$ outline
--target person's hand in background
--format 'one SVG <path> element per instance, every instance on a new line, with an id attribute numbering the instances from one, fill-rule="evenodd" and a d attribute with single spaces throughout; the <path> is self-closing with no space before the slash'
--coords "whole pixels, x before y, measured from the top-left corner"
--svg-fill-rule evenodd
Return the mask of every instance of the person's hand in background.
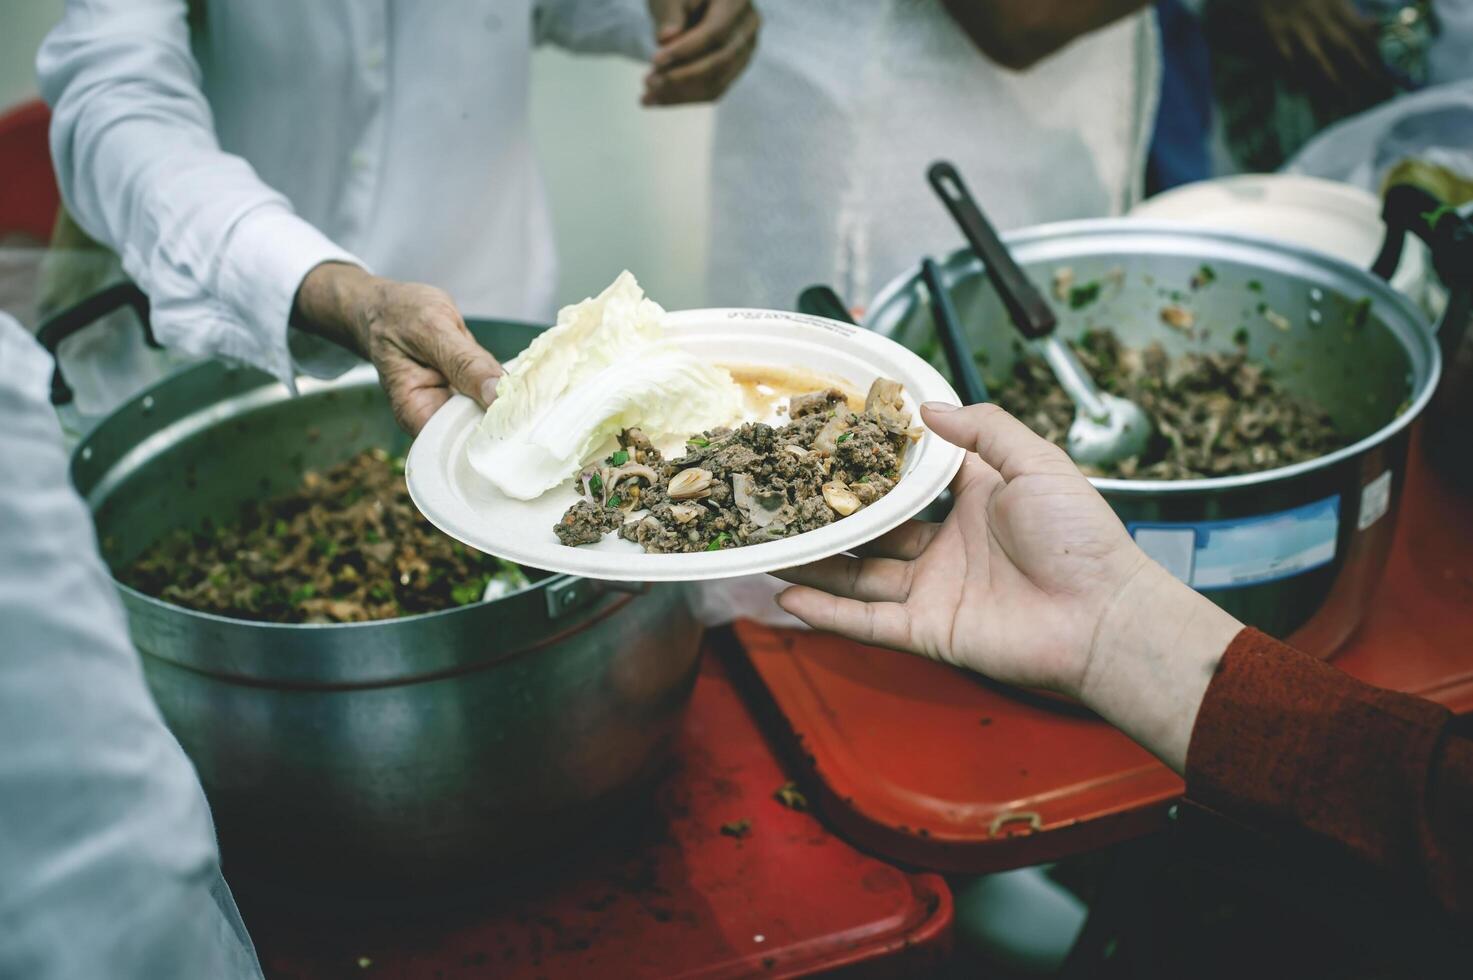
<path id="1" fill-rule="evenodd" d="M 458 391 L 485 405 L 494 398 L 496 383 L 504 371 L 494 357 L 474 340 L 452 299 L 442 290 L 423 284 L 398 282 L 374 276 L 354 265 L 324 262 L 304 278 L 296 299 L 296 321 L 301 328 L 363 355 L 374 364 L 399 425 L 415 436 L 439 407 Z"/>
<path id="2" fill-rule="evenodd" d="M 960 409 L 930 404 L 923 409 L 925 424 L 946 440 L 971 450 L 953 486 L 954 507 L 942 525 L 912 521 L 865 548 L 863 557 L 840 556 L 782 574 L 797 585 L 778 597 L 781 607 L 814 627 L 969 668 L 1001 681 L 1053 690 L 1083 701 L 1180 771 L 1198 706 L 1221 656 L 1241 625 L 1155 564 L 1135 544 L 1106 502 L 1063 452 L 994 405 Z"/>
<path id="3" fill-rule="evenodd" d="M 710 101 L 722 95 L 744 70 L 755 51 L 761 19 L 751 0 L 650 0 L 650 8 L 659 47 L 653 59 L 651 70 L 646 77 L 642 104 L 648 106 L 671 105 Z"/>
<path id="4" fill-rule="evenodd" d="M 1324 82 L 1336 84 L 1385 74 L 1378 59 L 1375 23 L 1363 15 L 1352 0 L 1259 0 L 1251 6 L 1283 63 L 1320 74 Z"/>

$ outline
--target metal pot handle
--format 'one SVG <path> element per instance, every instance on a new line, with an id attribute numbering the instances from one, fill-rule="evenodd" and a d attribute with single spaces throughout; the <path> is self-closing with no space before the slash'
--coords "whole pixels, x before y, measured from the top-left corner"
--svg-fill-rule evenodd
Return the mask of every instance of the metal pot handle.
<path id="1" fill-rule="evenodd" d="M 547 614 L 550 620 L 560 619 L 611 593 L 622 593 L 636 595 L 649 593 L 650 583 L 614 582 L 565 576 L 561 580 L 550 583 L 545 590 Z"/>
<path id="2" fill-rule="evenodd" d="M 1403 183 L 1392 186 L 1385 195 L 1382 215 L 1388 232 L 1371 271 L 1388 282 L 1399 267 L 1407 234 L 1415 234 L 1429 246 L 1434 270 L 1450 292 L 1448 308 L 1439 326 L 1443 344 L 1450 343 L 1449 332 L 1441 327 L 1449 323 L 1466 322 L 1473 294 L 1473 222 L 1431 193 L 1416 185 Z"/>
<path id="3" fill-rule="evenodd" d="M 1444 371 L 1427 411 L 1424 433 L 1424 452 L 1431 463 L 1468 491 L 1473 493 L 1473 459 L 1466 451 L 1466 429 L 1473 416 L 1473 222 L 1426 190 L 1410 184 L 1398 184 L 1387 192 L 1383 214 L 1388 230 L 1387 239 L 1372 271 L 1388 280 L 1398 265 L 1407 232 L 1415 234 L 1429 245 L 1434 269 L 1449 291 L 1447 306 L 1436 328 Z"/>
<path id="4" fill-rule="evenodd" d="M 39 342 L 53 356 L 54 366 L 50 398 L 54 406 L 66 405 L 74 401 L 74 392 L 63 376 L 58 355 L 59 346 L 66 339 L 93 324 L 105 316 L 125 306 L 131 307 L 137 316 L 148 345 L 156 350 L 161 348 L 150 326 L 148 297 L 132 282 L 121 282 L 107 288 L 48 318 L 38 329 L 36 335 Z"/>

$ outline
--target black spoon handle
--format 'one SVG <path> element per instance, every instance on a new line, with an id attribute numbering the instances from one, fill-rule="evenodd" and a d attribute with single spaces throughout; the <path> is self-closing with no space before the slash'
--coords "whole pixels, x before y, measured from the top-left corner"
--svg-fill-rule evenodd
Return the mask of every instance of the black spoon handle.
<path id="1" fill-rule="evenodd" d="M 941 277 L 939 268 L 931 258 L 922 261 L 922 276 L 930 294 L 931 308 L 937 331 L 953 377 L 965 405 L 979 404 L 989 401 L 988 392 L 977 368 L 970 346 L 964 333 L 947 289 Z"/>
<path id="2" fill-rule="evenodd" d="M 798 299 L 798 311 L 808 315 L 820 316 L 854 325 L 854 319 L 838 294 L 827 285 L 814 285 L 803 290 Z"/>
<path id="3" fill-rule="evenodd" d="M 933 164 L 928 171 L 929 181 L 948 209 L 984 265 L 1016 328 L 1030 341 L 1049 335 L 1055 329 L 1057 320 L 1053 310 L 1017 264 L 973 198 L 953 165 L 944 160 Z"/>

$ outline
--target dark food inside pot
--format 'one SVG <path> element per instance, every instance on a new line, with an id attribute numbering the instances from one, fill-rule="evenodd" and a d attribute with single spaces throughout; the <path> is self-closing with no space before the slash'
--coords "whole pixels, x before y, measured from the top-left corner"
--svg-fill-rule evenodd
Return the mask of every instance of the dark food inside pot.
<path id="1" fill-rule="evenodd" d="M 278 498 L 245 506 L 236 523 L 202 531 L 175 530 L 118 573 L 121 581 L 139 591 L 187 608 L 241 619 L 285 623 L 319 623 L 381 620 L 453 608 L 514 591 L 528 584 L 528 576 L 520 568 L 467 547 L 437 531 L 413 506 L 403 477 L 403 460 L 375 448 L 325 470 L 305 472 L 300 489 Z"/>
<path id="2" fill-rule="evenodd" d="M 1163 480 L 1216 477 L 1256 472 L 1317 458 L 1349 444 L 1321 407 L 1286 390 L 1268 367 L 1249 359 L 1245 351 L 1192 353 L 1170 358 L 1158 343 L 1142 349 L 1126 347 L 1111 330 L 1091 330 L 1072 346 L 1101 389 L 1136 402 L 1151 419 L 1156 432 L 1149 453 L 1104 468 L 1082 467 L 1091 476 Z M 1010 376 L 992 388 L 993 400 L 1046 438 L 1063 446 L 1076 410 L 1042 357 L 1024 355 L 1015 362 Z"/>
<path id="3" fill-rule="evenodd" d="M 553 528 L 561 543 L 572 546 L 596 542 L 612 531 L 652 553 L 704 552 L 772 541 L 809 531 L 850 515 L 886 495 L 897 483 L 906 449 L 916 435 L 898 383 L 879 378 L 870 389 L 862 413 L 849 409 L 846 394 L 834 388 L 796 396 L 789 401 L 789 422 L 779 427 L 758 423 L 709 431 L 688 440 L 682 457 L 668 461 L 636 428 L 621 433 L 619 450 L 583 471 L 580 481 L 582 496 Z"/>

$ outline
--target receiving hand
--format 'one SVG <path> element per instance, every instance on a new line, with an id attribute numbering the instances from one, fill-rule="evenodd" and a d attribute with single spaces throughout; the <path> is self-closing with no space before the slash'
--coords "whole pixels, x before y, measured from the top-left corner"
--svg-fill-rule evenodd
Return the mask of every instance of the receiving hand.
<path id="1" fill-rule="evenodd" d="M 761 18 L 749 0 L 650 0 L 650 11 L 655 24 L 656 40 L 660 46 L 653 59 L 651 72 L 645 78 L 644 105 L 672 105 L 714 100 L 725 92 L 746 67 L 755 50 Z"/>
<path id="2" fill-rule="evenodd" d="M 903 649 L 976 670 L 1003 681 L 1073 693 L 1079 690 L 1101 619 L 1124 585 L 1148 564 L 1112 510 L 1062 450 L 1032 433 L 1020 422 L 992 404 L 960 409 L 933 403 L 923 408 L 925 424 L 946 440 L 971 450 L 953 485 L 954 505 L 946 521 L 939 525 L 913 521 L 869 545 L 863 558 L 837 557 L 783 575 L 800 586 L 781 595 L 781 606 L 811 625 L 867 642 Z"/>
<path id="3" fill-rule="evenodd" d="M 485 407 L 494 398 L 496 383 L 504 371 L 494 357 L 474 340 L 452 299 L 442 290 L 422 284 L 404 283 L 377 277 L 353 265 L 326 263 L 313 269 L 304 280 L 297 297 L 297 310 L 303 327 L 359 353 L 373 362 L 399 425 L 414 436 L 455 391 L 467 395 Z"/>
<path id="4" fill-rule="evenodd" d="M 1361 14 L 1352 0 L 1258 0 L 1257 16 L 1284 63 L 1290 65 L 1309 63 L 1315 66 L 1326 81 L 1337 85 L 1356 78 L 1372 77 L 1384 73 L 1377 61 L 1375 36 L 1372 22 Z"/>
<path id="5" fill-rule="evenodd" d="M 867 546 L 859 558 L 839 556 L 781 574 L 798 585 L 780 595 L 778 604 L 810 625 L 855 639 L 921 654 L 1015 684 L 1052 690 L 1079 699 L 1181 773 L 1196 713 L 1223 653 L 1242 625 L 1152 561 L 1135 544 L 1107 503 L 1062 451 L 993 404 L 960 409 L 935 403 L 922 407 L 925 424 L 943 438 L 970 451 L 955 482 L 952 512 L 940 526 L 914 520 Z"/>

